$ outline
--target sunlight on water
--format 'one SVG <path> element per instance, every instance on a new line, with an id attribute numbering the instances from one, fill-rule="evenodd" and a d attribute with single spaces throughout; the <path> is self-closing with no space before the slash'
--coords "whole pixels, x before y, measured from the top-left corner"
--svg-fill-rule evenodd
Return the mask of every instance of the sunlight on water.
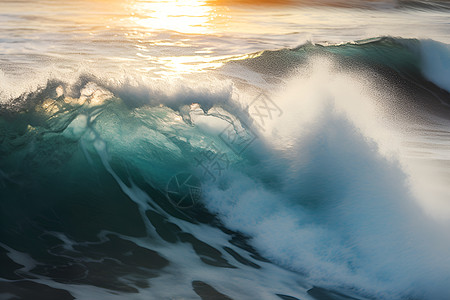
<path id="1" fill-rule="evenodd" d="M 175 0 L 164 1 L 138 1 L 132 6 L 133 14 L 132 20 L 141 26 L 146 27 L 150 30 L 166 30 L 184 33 L 201 34 L 211 33 L 213 30 L 209 23 L 213 16 L 213 9 L 209 6 L 206 5 L 206 1 L 198 0 L 181 1 Z"/>
<path id="2" fill-rule="evenodd" d="M 380 299 L 449 300 L 450 290 L 450 93 L 450 8 L 435 0 L 0 0 L 0 299 L 108 300 L 139 299 L 300 299 L 305 300 Z"/>
<path id="3" fill-rule="evenodd" d="M 103 69 L 102 74 L 133 73 L 150 78 L 165 78 L 200 72 L 220 67 L 222 60 L 266 50 L 296 47 L 310 41 L 314 43 L 321 42 L 338 43 L 380 36 L 394 36 L 428 38 L 444 42 L 449 42 L 445 25 L 448 21 L 447 14 L 442 11 L 398 10 L 372 10 L 282 5 L 290 1 L 262 1 L 258 6 L 255 1 L 169 0 L 154 1 L 150 0 L 99 0 L 93 1 L 82 0 L 78 1 L 27 1 L 27 13 L 23 16 L 21 2 L 1 1 L 0 10 L 4 15 L 0 20 L 0 53 L 10 56 L 3 62 L 2 71 L 7 75 L 21 76 L 25 68 L 29 73 L 48 68 L 51 72 L 55 65 L 61 70 L 82 72 L 87 69 Z M 426 26 L 422 26 L 423 20 L 429 20 Z"/>

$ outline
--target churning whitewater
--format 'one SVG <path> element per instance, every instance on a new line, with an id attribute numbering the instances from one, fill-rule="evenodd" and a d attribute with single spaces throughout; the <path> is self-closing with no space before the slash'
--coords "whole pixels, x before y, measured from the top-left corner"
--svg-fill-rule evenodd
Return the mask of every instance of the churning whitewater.
<path id="1" fill-rule="evenodd" d="M 155 78 L 139 76 L 126 69 L 114 73 L 85 64 L 79 68 L 63 69 L 50 65 L 29 73 L 13 72 L 5 50 L 0 61 L 0 266 L 0 299 L 421 299 L 446 300 L 450 294 L 450 187 L 450 45 L 436 40 L 380 36 L 345 42 L 309 42 L 296 46 L 215 57 L 201 73 Z"/>

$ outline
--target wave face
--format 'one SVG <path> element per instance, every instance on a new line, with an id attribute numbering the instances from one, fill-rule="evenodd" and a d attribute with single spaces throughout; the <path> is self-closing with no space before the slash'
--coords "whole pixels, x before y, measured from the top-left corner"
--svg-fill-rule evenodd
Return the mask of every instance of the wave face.
<path id="1" fill-rule="evenodd" d="M 177 297 L 189 299 L 382 299 L 446 299 L 450 292 L 449 224 L 450 214 L 448 179 L 448 132 L 450 96 L 445 67 L 450 53 L 447 45 L 431 41 L 378 38 L 340 45 L 308 44 L 292 49 L 259 52 L 244 59 L 230 60 L 199 83 L 173 83 L 168 89 L 159 83 L 113 82 L 84 74 L 74 84 L 50 78 L 48 84 L 14 99 L 3 96 L 0 113 L 0 299 L 20 298 L 51 299 L 115 299 L 122 298 L 163 299 Z"/>

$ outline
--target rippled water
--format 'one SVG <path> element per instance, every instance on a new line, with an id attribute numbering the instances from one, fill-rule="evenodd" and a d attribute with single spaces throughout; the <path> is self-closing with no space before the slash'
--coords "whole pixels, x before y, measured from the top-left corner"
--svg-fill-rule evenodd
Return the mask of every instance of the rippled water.
<path id="1" fill-rule="evenodd" d="M 303 299 L 402 299 L 447 300 L 450 293 L 449 231 L 450 227 L 450 8 L 447 1 L 280 0 L 276 1 L 191 0 L 177 1 L 113 0 L 109 1 L 0 0 L 0 299 Z"/>
<path id="2" fill-rule="evenodd" d="M 432 10 L 419 7 L 401 7 L 379 1 L 372 2 L 374 9 L 352 8 L 294 6 L 293 2 L 282 5 L 234 4 L 227 6 L 222 2 L 196 0 L 186 1 L 83 1 L 6 1 L 1 2 L 0 37 L 0 50 L 3 73 L 19 75 L 23 72 L 41 73 L 44 68 L 72 71 L 87 68 L 98 68 L 113 73 L 134 72 L 153 77 L 171 77 L 221 66 L 222 60 L 264 50 L 298 46 L 308 41 L 337 43 L 381 36 L 397 36 L 405 38 L 428 38 L 449 43 L 448 31 L 449 25 L 447 10 Z"/>

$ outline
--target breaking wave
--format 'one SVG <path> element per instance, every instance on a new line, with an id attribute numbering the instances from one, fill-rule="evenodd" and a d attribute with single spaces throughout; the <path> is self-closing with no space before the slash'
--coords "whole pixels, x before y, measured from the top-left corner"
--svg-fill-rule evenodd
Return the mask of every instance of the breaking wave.
<path id="1" fill-rule="evenodd" d="M 60 299 L 101 297 L 107 299 L 135 293 L 157 299 L 171 296 L 234 299 L 299 297 L 345 299 L 352 297 L 386 299 L 445 299 L 449 293 L 448 222 L 450 218 L 448 175 L 442 165 L 423 167 L 423 161 L 438 161 L 447 165 L 449 106 L 448 45 L 427 41 L 378 38 L 339 45 L 306 44 L 296 48 L 256 53 L 245 59 L 231 60 L 201 83 L 185 82 L 171 85 L 125 80 L 108 80 L 92 75 L 77 76 L 73 81 L 46 79 L 29 92 L 12 93 L 2 86 L 0 120 L 0 229 L 1 289 L 9 295 L 27 296 L 27 286 L 39 287 L 44 295 L 59 295 Z M 174 181 L 176 189 L 185 183 L 186 190 L 173 190 Z M 81 291 L 76 285 L 90 286 Z M 421 153 L 424 148 L 438 150 Z M 176 280 L 177 287 L 167 285 Z"/>

